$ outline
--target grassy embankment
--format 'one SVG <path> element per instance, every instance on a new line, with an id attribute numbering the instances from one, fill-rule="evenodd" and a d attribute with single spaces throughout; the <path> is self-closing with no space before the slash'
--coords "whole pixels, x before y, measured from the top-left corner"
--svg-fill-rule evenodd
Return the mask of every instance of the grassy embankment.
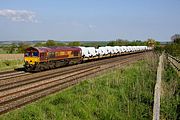
<path id="1" fill-rule="evenodd" d="M 164 64 L 164 70 L 162 83 L 161 104 L 161 108 L 160 112 L 161 116 L 161 119 L 166 120 L 180 120 L 180 78 L 177 73 L 167 61 L 165 61 Z M 175 57 L 180 59 L 180 45 L 178 44 L 169 44 L 171 45 L 166 45 L 163 49 L 161 48 L 155 49 L 159 51 L 156 51 L 161 54 L 163 50 L 164 51 L 165 49 L 165 52 Z"/>
<path id="2" fill-rule="evenodd" d="M 165 65 L 164 74 L 163 78 L 164 78 L 162 82 L 162 87 L 161 104 L 161 117 L 162 119 L 173 120 L 180 120 L 180 78 L 177 74 L 177 73 L 172 66 L 165 61 Z"/>
<path id="3" fill-rule="evenodd" d="M 93 78 L 83 82 L 60 93 L 54 94 L 24 107 L 20 109 L 16 110 L 4 115 L 0 116 L 0 119 L 4 120 L 8 120 L 33 119 L 43 120 L 50 119 L 55 119 L 59 120 L 63 119 L 67 120 L 76 119 L 81 119 L 85 120 L 90 119 L 112 120 L 125 119 L 148 119 L 146 120 L 152 119 L 153 95 L 156 78 L 156 73 L 157 61 L 154 56 L 149 56 L 147 60 L 138 62 L 127 67 L 116 69 L 110 70 L 105 74 L 103 74 L 95 78 Z"/>

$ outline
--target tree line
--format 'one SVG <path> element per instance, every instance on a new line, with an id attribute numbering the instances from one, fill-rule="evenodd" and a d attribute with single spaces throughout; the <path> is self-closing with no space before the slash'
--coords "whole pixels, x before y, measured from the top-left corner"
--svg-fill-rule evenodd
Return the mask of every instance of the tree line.
<path id="1" fill-rule="evenodd" d="M 165 45 L 156 46 L 155 49 L 156 52 L 162 53 L 164 51 L 167 53 L 172 55 L 172 56 L 180 58 L 180 38 L 177 37 L 177 38 L 171 40 L 173 41 Z"/>
<path id="2" fill-rule="evenodd" d="M 13 43 L 9 45 L 2 46 L 0 47 L 4 52 L 2 53 L 10 53 L 8 54 L 17 53 L 24 53 L 26 48 L 31 47 L 47 47 L 62 46 L 79 46 L 81 45 L 79 41 L 69 42 L 68 44 L 60 42 L 59 42 L 52 40 L 48 40 L 44 43 L 45 42 L 39 42 L 33 45 L 34 44 L 29 44 L 25 42 L 21 42 L 17 44 L 15 43 Z"/>
<path id="3" fill-rule="evenodd" d="M 153 39 L 149 39 L 146 41 L 137 40 L 131 41 L 121 39 L 117 39 L 117 40 L 109 42 L 107 45 L 110 46 L 150 46 L 154 47 L 155 46 L 160 45 L 160 42 L 157 41 Z"/>

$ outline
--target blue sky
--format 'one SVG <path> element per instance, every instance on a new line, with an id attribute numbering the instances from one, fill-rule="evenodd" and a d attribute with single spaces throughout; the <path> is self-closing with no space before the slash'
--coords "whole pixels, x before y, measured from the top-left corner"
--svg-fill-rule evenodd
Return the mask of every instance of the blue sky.
<path id="1" fill-rule="evenodd" d="M 146 40 L 149 38 L 153 38 L 160 41 L 168 41 L 173 34 L 180 33 L 180 0 L 113 0 L 28 0 L 0 0 L 0 40 L 46 40 L 50 39 L 59 40 L 114 40 L 119 38 L 123 39 L 132 40 Z"/>

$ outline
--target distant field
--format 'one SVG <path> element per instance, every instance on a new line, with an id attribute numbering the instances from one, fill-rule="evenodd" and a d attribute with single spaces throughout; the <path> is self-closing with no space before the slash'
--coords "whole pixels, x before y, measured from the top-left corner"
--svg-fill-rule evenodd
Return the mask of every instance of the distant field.
<path id="1" fill-rule="evenodd" d="M 0 54 L 0 60 L 18 60 L 16 59 L 22 60 L 24 56 L 23 54 Z"/>
<path id="2" fill-rule="evenodd" d="M 4 71 L 13 69 L 21 67 L 23 67 L 24 62 L 23 61 L 22 59 L 16 59 L 18 60 L 13 59 L 15 60 L 0 60 L 0 71 Z"/>
<path id="3" fill-rule="evenodd" d="M 24 66 L 23 65 L 23 59 L 24 55 L 22 54 L 0 54 L 0 70 L 3 71 L 4 71 L 20 67 Z"/>

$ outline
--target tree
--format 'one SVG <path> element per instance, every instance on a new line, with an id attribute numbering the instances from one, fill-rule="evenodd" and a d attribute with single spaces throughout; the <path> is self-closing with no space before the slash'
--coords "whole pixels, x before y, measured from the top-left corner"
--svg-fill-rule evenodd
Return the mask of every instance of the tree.
<path id="1" fill-rule="evenodd" d="M 75 42 L 70 42 L 69 41 L 68 46 L 80 46 L 82 44 L 78 41 L 73 41 Z"/>
<path id="2" fill-rule="evenodd" d="M 46 46 L 45 43 L 39 42 L 35 44 L 34 47 L 41 47 Z"/>
<path id="3" fill-rule="evenodd" d="M 124 46 L 129 44 L 129 41 L 127 40 L 118 39 L 114 41 L 111 41 L 106 45 L 111 46 Z"/>
<path id="4" fill-rule="evenodd" d="M 153 39 L 151 38 L 146 41 L 147 46 L 154 47 L 156 45 L 156 41 Z"/>
<path id="5" fill-rule="evenodd" d="M 61 42 L 57 42 L 56 45 L 59 46 L 65 46 L 65 44 Z"/>
<path id="6" fill-rule="evenodd" d="M 15 52 L 15 50 L 17 47 L 18 46 L 14 43 L 13 42 L 9 48 L 9 53 L 11 53 Z"/>
<path id="7" fill-rule="evenodd" d="M 180 44 L 180 34 L 176 34 L 172 36 L 171 39 L 175 44 Z"/>
<path id="8" fill-rule="evenodd" d="M 18 53 L 24 53 L 27 48 L 31 46 L 30 45 L 24 42 L 22 42 L 18 44 Z"/>
<path id="9" fill-rule="evenodd" d="M 4 52 L 9 53 L 9 47 L 5 46 L 2 46 L 3 51 L 6 51 Z"/>
<path id="10" fill-rule="evenodd" d="M 176 44 L 180 44 L 180 38 L 176 38 L 175 40 L 174 38 L 174 43 Z"/>
<path id="11" fill-rule="evenodd" d="M 48 46 L 46 47 L 59 46 L 65 46 L 65 44 L 61 42 L 57 42 L 53 40 L 49 40 L 45 43 L 41 42 L 36 43 L 34 46 L 35 47 L 43 47 Z"/>
<path id="12" fill-rule="evenodd" d="M 6 50 L 6 53 L 10 53 L 11 54 L 16 52 L 17 46 L 15 43 L 10 44 L 12 45 L 3 46 L 2 48 L 5 52 Z"/>
<path id="13" fill-rule="evenodd" d="M 48 40 L 45 45 L 48 47 L 57 46 L 56 42 L 53 40 Z"/>
<path id="14" fill-rule="evenodd" d="M 111 41 L 106 45 L 109 46 L 115 46 L 119 44 L 115 41 Z"/>
<path id="15" fill-rule="evenodd" d="M 146 45 L 146 42 L 139 40 L 135 40 L 131 42 L 127 45 L 134 46 L 142 46 Z"/>

